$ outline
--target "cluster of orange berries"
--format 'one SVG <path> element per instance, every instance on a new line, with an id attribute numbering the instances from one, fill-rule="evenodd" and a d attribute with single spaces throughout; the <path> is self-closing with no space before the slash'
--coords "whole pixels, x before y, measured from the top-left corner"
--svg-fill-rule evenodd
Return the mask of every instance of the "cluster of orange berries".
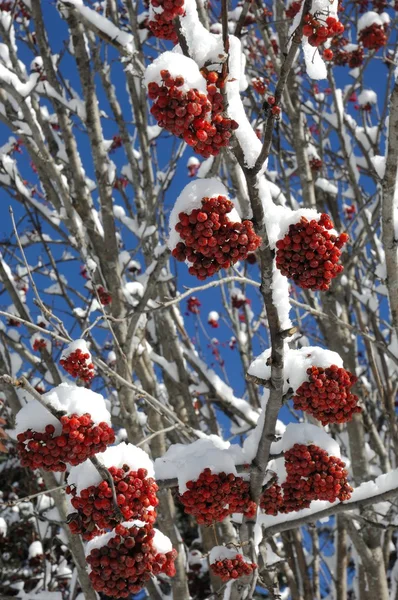
<path id="1" fill-rule="evenodd" d="M 229 515 L 235 513 L 242 513 L 248 517 L 253 517 L 256 512 L 256 504 L 250 499 L 250 488 L 249 483 L 231 473 L 227 474 L 223 472 L 214 475 L 209 468 L 206 468 L 195 481 L 188 481 L 186 485 L 188 489 L 180 497 L 186 513 L 194 516 L 198 524 L 203 525 L 210 525 L 216 522 L 221 522 Z"/>
<path id="2" fill-rule="evenodd" d="M 261 239 L 255 232 L 251 221 L 235 222 L 230 221 L 227 215 L 233 210 L 233 203 L 224 196 L 220 196 L 212 198 L 203 197 L 201 209 L 195 209 L 189 214 L 183 212 L 179 213 L 179 221 L 175 227 L 183 241 L 178 243 L 172 254 L 180 262 L 187 260 L 193 265 L 189 268 L 189 273 L 201 280 L 213 275 L 223 268 L 227 268 L 239 261 L 246 259 L 249 253 L 255 251 L 261 243 Z"/>
<path id="3" fill-rule="evenodd" d="M 260 507 L 268 514 L 287 513 L 300 510 L 309 507 L 313 500 L 325 500 L 333 503 L 337 500 L 346 501 L 351 497 L 352 488 L 347 481 L 348 472 L 344 468 L 346 464 L 337 457 L 331 456 L 324 450 L 314 445 L 295 444 L 291 449 L 285 452 L 284 456 L 287 475 L 286 481 L 280 486 L 277 482 L 264 492 L 260 500 Z"/>
<path id="4" fill-rule="evenodd" d="M 66 463 L 77 465 L 99 452 L 104 452 L 107 446 L 115 443 L 115 435 L 113 430 L 105 421 L 95 425 L 89 413 L 81 415 L 74 414 L 70 416 L 64 415 L 59 419 L 62 426 L 62 431 L 60 435 L 54 436 L 55 428 L 51 423 L 47 425 L 44 432 L 36 432 L 29 429 L 17 436 L 18 443 L 17 448 L 21 461 L 21 466 L 33 469 L 42 468 L 47 471 L 66 471 Z"/>
<path id="5" fill-rule="evenodd" d="M 107 481 L 103 481 L 96 486 L 91 486 L 82 490 L 78 496 L 75 488 L 72 484 L 66 488 L 66 492 L 72 496 L 71 503 L 77 512 L 71 515 L 69 519 L 69 526 L 72 533 L 82 534 L 84 539 L 88 540 L 105 532 L 105 530 L 114 528 L 118 524 L 113 505 L 113 492 Z M 156 519 L 156 513 L 154 509 L 158 504 L 157 493 L 158 487 L 154 479 L 147 476 L 147 471 L 141 468 L 133 472 L 127 464 L 120 468 L 112 467 L 108 469 L 113 479 L 116 492 L 116 500 L 121 513 L 126 521 L 137 519 L 153 526 Z"/>
<path id="6" fill-rule="evenodd" d="M 289 226 L 288 234 L 276 243 L 276 265 L 283 275 L 292 279 L 296 284 L 305 289 L 326 291 L 329 287 L 331 280 L 343 271 L 343 266 L 338 264 L 342 246 L 348 241 L 348 236 L 345 232 L 338 236 L 330 234 L 328 230 L 333 229 L 333 223 L 328 215 L 322 214 L 318 222 L 314 220 L 309 221 L 304 217 L 297 223 Z"/>
<path id="7" fill-rule="evenodd" d="M 357 377 L 344 369 L 340 368 L 336 365 L 332 365 L 326 369 L 314 366 L 310 367 L 307 371 L 309 381 L 304 382 L 297 390 L 293 398 L 294 406 L 295 410 L 302 410 L 312 415 L 324 425 L 334 423 L 344 423 L 352 419 L 353 414 L 361 412 L 361 408 L 357 405 L 358 397 L 350 392 L 350 389 L 357 380 Z"/>

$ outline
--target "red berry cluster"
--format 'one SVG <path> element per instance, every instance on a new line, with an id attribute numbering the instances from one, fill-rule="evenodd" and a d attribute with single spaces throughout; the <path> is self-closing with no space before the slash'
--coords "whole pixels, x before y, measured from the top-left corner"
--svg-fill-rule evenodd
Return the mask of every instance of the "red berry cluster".
<path id="1" fill-rule="evenodd" d="M 91 361 L 91 355 L 82 351 L 79 348 L 72 352 L 65 358 L 61 358 L 60 361 L 61 366 L 74 378 L 78 378 L 88 383 L 92 380 L 95 374 L 94 369 L 94 365 Z"/>
<path id="2" fill-rule="evenodd" d="M 54 436 L 55 429 L 52 424 L 46 425 L 44 433 L 29 430 L 17 435 L 17 450 L 20 456 L 22 466 L 33 469 L 42 468 L 47 471 L 66 471 L 66 463 L 73 465 L 78 465 L 96 453 L 105 451 L 107 446 L 114 443 L 115 437 L 113 429 L 104 422 L 94 425 L 89 413 L 79 416 L 75 414 L 69 416 L 62 416 L 60 420 L 62 427 L 61 435 Z"/>
<path id="3" fill-rule="evenodd" d="M 141 468 L 136 471 L 131 471 L 128 465 L 123 465 L 123 468 L 110 467 L 109 471 L 112 476 L 115 486 L 117 503 L 123 516 L 126 521 L 137 519 L 153 526 L 156 519 L 156 513 L 154 509 L 158 504 L 157 493 L 158 487 L 154 479 L 147 476 L 147 471 Z M 107 481 L 102 481 L 99 485 L 90 487 L 82 490 L 78 497 L 74 486 L 68 486 L 65 491 L 73 496 L 71 503 L 77 512 L 69 519 L 69 526 L 72 533 L 82 533 L 84 539 L 88 540 L 102 533 L 107 529 L 116 527 L 118 521 L 114 512 L 112 490 Z"/>
<path id="4" fill-rule="evenodd" d="M 13 327 L 20 327 L 22 325 L 21 321 L 15 320 L 17 319 L 9 318 L 8 317 L 7 324 L 8 326 Z"/>
<path id="5" fill-rule="evenodd" d="M 351 221 L 353 219 L 356 212 L 356 208 L 355 205 L 347 205 L 344 210 L 345 210 L 346 219 Z"/>
<path id="6" fill-rule="evenodd" d="M 250 575 L 258 566 L 254 563 L 250 563 L 246 562 L 241 554 L 237 554 L 234 559 L 223 559 L 210 564 L 210 567 L 213 573 L 219 577 L 225 582 L 244 576 Z"/>
<path id="7" fill-rule="evenodd" d="M 122 143 L 122 139 L 120 135 L 114 135 L 112 139 L 112 143 L 110 147 L 109 148 L 109 153 L 114 153 L 118 148 L 122 147 L 123 141 Z"/>
<path id="8" fill-rule="evenodd" d="M 268 515 L 276 516 L 280 512 L 284 513 L 285 512 L 283 499 L 281 487 L 276 483 L 271 486 L 261 495 L 259 504 L 261 509 Z"/>
<path id="9" fill-rule="evenodd" d="M 360 31 L 358 37 L 358 41 L 362 43 L 364 47 L 370 50 L 377 50 L 386 45 L 388 39 L 385 30 L 383 26 L 376 23 L 373 24 L 365 28 Z"/>
<path id="10" fill-rule="evenodd" d="M 151 0 L 151 4 L 154 9 L 160 8 L 164 11 L 159 13 L 154 11 L 154 20 L 148 21 L 148 26 L 155 37 L 172 41 L 172 42 L 177 43 L 178 39 L 174 23 L 174 19 L 185 14 L 184 4 L 184 0 Z"/>
<path id="11" fill-rule="evenodd" d="M 46 341 L 42 338 L 36 338 L 33 344 L 33 350 L 35 351 L 39 351 L 46 348 Z"/>
<path id="12" fill-rule="evenodd" d="M 209 325 L 213 328 L 219 328 L 219 324 L 218 320 L 213 319 L 209 319 L 208 322 Z"/>
<path id="13" fill-rule="evenodd" d="M 274 96 L 270 95 L 266 100 L 263 105 L 263 109 L 267 112 L 270 111 L 271 113 L 275 118 L 275 119 L 279 120 L 281 112 L 281 107 L 276 104 L 276 100 Z"/>
<path id="14" fill-rule="evenodd" d="M 305 289 L 318 290 L 324 291 L 328 290 L 331 280 L 343 271 L 343 266 L 338 264 L 342 246 L 347 242 L 348 236 L 345 232 L 338 236 L 332 235 L 327 231 L 333 228 L 333 224 L 328 215 L 322 214 L 318 222 L 314 220 L 309 221 L 304 217 L 297 223 L 289 226 L 288 234 L 282 239 L 277 242 L 276 265 L 285 276 L 293 279 L 297 285 Z"/>
<path id="15" fill-rule="evenodd" d="M 255 251 L 261 243 L 261 239 L 255 232 L 251 221 L 246 220 L 241 223 L 230 221 L 227 215 L 233 208 L 233 203 L 224 196 L 219 196 L 212 198 L 202 198 L 202 209 L 195 209 L 189 214 L 181 212 L 175 229 L 184 241 L 178 243 L 172 254 L 177 260 L 182 261 L 188 260 L 192 265 L 189 269 L 189 273 L 201 280 L 213 275 L 223 268 L 227 268 L 239 261 L 246 259 L 249 253 Z"/>
<path id="16" fill-rule="evenodd" d="M 210 525 L 215 522 L 221 522 L 229 515 L 233 513 L 242 513 L 248 517 L 253 517 L 256 512 L 256 505 L 250 498 L 250 490 L 249 483 L 231 473 L 227 474 L 223 472 L 214 475 L 208 467 L 199 476 L 196 481 L 188 481 L 186 485 L 188 490 L 179 497 L 187 514 L 191 514 L 195 517 L 198 524 L 202 525 Z"/>
<path id="17" fill-rule="evenodd" d="M 252 81 L 252 85 L 256 92 L 261 95 L 264 95 L 266 91 L 267 87 L 265 81 L 261 78 L 255 77 Z"/>
<path id="18" fill-rule="evenodd" d="M 174 561 L 178 553 L 174 549 L 166 554 L 159 553 L 154 545 L 153 540 L 155 533 L 153 529 L 147 526 L 143 527 L 127 527 L 120 524 L 115 527 L 116 535 L 108 541 L 106 545 L 99 548 L 93 548 L 86 559 L 91 568 L 89 576 L 94 589 L 111 597 L 120 598 L 127 598 L 141 590 L 150 579 L 152 575 L 163 573 L 171 577 L 175 575 Z"/>
<path id="19" fill-rule="evenodd" d="M 301 0 L 297 1 L 298 0 L 294 0 L 286 9 L 285 12 L 288 19 L 293 19 L 296 15 L 300 11 L 302 3 Z"/>
<path id="20" fill-rule="evenodd" d="M 241 308 L 245 305 L 250 305 L 251 303 L 249 299 L 245 298 L 243 294 L 239 295 L 233 295 L 231 299 L 231 303 L 233 308 L 239 309 Z"/>
<path id="21" fill-rule="evenodd" d="M 276 512 L 287 513 L 300 510 L 309 507 L 313 500 L 322 500 L 332 502 L 349 500 L 352 490 L 347 481 L 348 472 L 344 469 L 345 465 L 339 458 L 328 455 L 326 451 L 314 445 L 295 444 L 292 448 L 285 453 L 285 466 L 287 474 L 286 480 L 281 487 L 277 484 L 265 491 L 260 500 L 260 506 L 269 514 L 276 514 Z"/>
<path id="22" fill-rule="evenodd" d="M 208 95 L 195 89 L 191 89 L 186 92 L 180 89 L 184 84 L 184 79 L 181 75 L 173 78 L 167 70 L 162 70 L 160 74 L 163 82 L 160 87 L 155 81 L 148 84 L 148 94 L 151 99 L 156 101 L 150 111 L 157 121 L 159 125 L 184 140 L 188 145 L 192 146 L 197 153 L 206 158 L 217 155 L 221 147 L 228 145 L 232 130 L 237 129 L 238 125 L 234 120 L 223 117 L 221 113 L 224 108 L 222 97 L 214 83 L 207 86 Z"/>
<path id="23" fill-rule="evenodd" d="M 304 18 L 305 23 L 303 27 L 303 34 L 308 37 L 308 43 L 313 46 L 317 47 L 325 43 L 328 39 L 344 32 L 344 25 L 335 18 L 333 17 L 327 17 L 323 23 L 311 14 L 307 14 Z"/>
<path id="24" fill-rule="evenodd" d="M 323 164 L 322 160 L 315 157 L 312 157 L 309 161 L 309 165 L 312 171 L 316 172 L 322 169 Z"/>
<path id="25" fill-rule="evenodd" d="M 105 289 L 103 286 L 97 286 L 97 291 L 101 304 L 105 306 L 110 304 L 112 302 L 112 298 L 111 294 L 107 291 Z"/>
<path id="26" fill-rule="evenodd" d="M 294 406 L 295 410 L 302 410 L 312 415 L 324 425 L 334 423 L 344 423 L 352 419 L 353 414 L 361 412 L 361 408 L 357 406 L 358 397 L 350 392 L 350 389 L 357 380 L 357 377 L 344 369 L 332 364 L 331 366 L 326 369 L 314 366 L 307 369 L 307 374 L 309 377 L 309 381 L 304 382 L 297 390 L 293 398 Z"/>
<path id="27" fill-rule="evenodd" d="M 191 296 L 187 301 L 187 309 L 190 313 L 195 314 L 199 314 L 200 310 L 201 303 L 196 296 Z"/>

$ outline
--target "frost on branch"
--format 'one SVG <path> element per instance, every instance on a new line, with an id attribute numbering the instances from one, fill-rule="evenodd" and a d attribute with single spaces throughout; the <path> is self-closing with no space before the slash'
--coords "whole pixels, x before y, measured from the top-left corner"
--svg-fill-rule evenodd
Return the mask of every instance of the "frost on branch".
<path id="1" fill-rule="evenodd" d="M 118 598 L 126 598 L 139 592 L 150 579 L 152 575 L 163 573 L 171 577 L 175 574 L 174 561 L 177 555 L 168 538 L 160 532 L 139 521 L 126 521 L 117 526 L 112 532 L 101 535 L 88 543 L 86 549 L 86 559 L 90 567 L 89 577 L 95 590 L 104 593 L 108 596 Z"/>
<path id="2" fill-rule="evenodd" d="M 254 231 L 252 222 L 247 220 L 242 222 L 238 213 L 232 201 L 228 200 L 226 191 L 223 185 L 214 179 L 193 182 L 187 185 L 177 200 L 170 216 L 170 232 L 169 245 L 175 258 L 180 261 L 186 261 L 192 265 L 189 269 L 189 273 L 202 280 L 214 274 L 223 268 L 227 268 L 239 261 L 246 258 L 250 252 L 254 252 L 260 245 L 261 239 Z"/>
<path id="3" fill-rule="evenodd" d="M 155 522 L 156 516 L 155 508 L 158 503 L 156 495 L 158 488 L 153 477 L 154 473 L 152 463 L 147 454 L 141 449 L 130 444 L 122 443 L 107 449 L 103 454 L 98 456 L 98 460 L 107 467 L 113 479 L 116 491 L 116 501 L 125 520 L 137 519 L 151 525 Z M 77 512 L 69 515 L 69 527 L 73 533 L 82 533 L 84 539 L 90 539 L 117 525 L 118 521 L 114 511 L 112 490 L 107 481 L 102 480 L 98 471 L 89 461 L 72 468 L 68 476 L 68 484 L 67 493 L 72 495 L 71 503 Z"/>
<path id="4" fill-rule="evenodd" d="M 74 378 L 78 378 L 89 384 L 95 374 L 91 356 L 85 340 L 80 339 L 72 342 L 62 351 L 60 362 L 61 366 Z"/>
<path id="5" fill-rule="evenodd" d="M 102 396 L 87 389 L 64 383 L 43 395 L 43 399 L 55 410 L 65 414 L 58 419 L 36 400 L 31 400 L 17 413 L 15 433 L 18 441 L 17 449 L 21 459 L 21 464 L 33 469 L 40 468 L 50 471 L 65 471 L 66 463 L 77 465 L 96 453 L 104 451 L 108 445 L 114 443 L 115 437 L 113 430 L 110 426 L 110 416 L 105 406 L 105 402 Z"/>

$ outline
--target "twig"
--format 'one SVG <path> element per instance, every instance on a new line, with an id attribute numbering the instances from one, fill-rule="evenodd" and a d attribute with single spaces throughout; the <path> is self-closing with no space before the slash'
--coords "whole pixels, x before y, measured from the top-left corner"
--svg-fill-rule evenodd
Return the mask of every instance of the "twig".
<path id="1" fill-rule="evenodd" d="M 49 494 L 55 491 L 61 490 L 66 488 L 68 484 L 64 484 L 54 488 L 42 490 L 43 491 L 23 497 L 13 501 L 5 502 L 0 502 L 0 506 L 2 506 L 11 507 L 23 502 L 26 502 L 36 497 L 38 497 L 45 494 Z M 0 599 L 1 600 L 1 596 Z"/>

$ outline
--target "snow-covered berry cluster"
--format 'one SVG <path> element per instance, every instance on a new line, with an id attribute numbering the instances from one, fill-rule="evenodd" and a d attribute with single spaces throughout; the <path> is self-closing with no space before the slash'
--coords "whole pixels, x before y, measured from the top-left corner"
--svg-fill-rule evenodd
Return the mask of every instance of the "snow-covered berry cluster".
<path id="1" fill-rule="evenodd" d="M 312 415 L 324 425 L 334 423 L 344 423 L 352 419 L 353 414 L 361 412 L 361 408 L 357 405 L 358 397 L 350 392 L 350 389 L 357 380 L 357 377 L 344 369 L 332 364 L 329 368 L 324 368 L 313 366 L 307 369 L 307 373 L 309 380 L 304 382 L 297 390 L 293 398 L 294 406 L 295 410 L 302 410 Z"/>
<path id="2" fill-rule="evenodd" d="M 219 326 L 219 319 L 220 317 L 218 312 L 216 311 L 210 311 L 208 317 L 208 324 L 213 328 L 218 328 Z"/>
<path id="3" fill-rule="evenodd" d="M 65 415 L 59 419 L 62 426 L 62 431 L 60 435 L 54 435 L 55 431 L 54 425 L 48 424 L 43 432 L 37 432 L 30 429 L 17 435 L 17 448 L 21 461 L 21 465 L 33 469 L 42 468 L 47 471 L 66 471 L 66 464 L 77 465 L 99 452 L 103 452 L 107 446 L 114 443 L 116 437 L 113 430 L 105 421 L 95 425 L 89 413 L 81 415 L 73 414 L 69 416 Z"/>
<path id="4" fill-rule="evenodd" d="M 317 47 L 322 45 L 329 39 L 344 32 L 344 25 L 335 18 L 330 16 L 328 16 L 325 20 L 321 20 L 313 15 L 308 13 L 304 18 L 303 34 L 308 37 L 308 43 L 312 46 Z M 333 57 L 333 52 L 331 57 L 324 56 L 329 60 Z"/>
<path id="5" fill-rule="evenodd" d="M 258 566 L 254 563 L 246 562 L 244 558 L 241 554 L 236 554 L 235 558 L 226 558 L 215 562 L 210 565 L 212 572 L 217 576 L 221 578 L 223 582 L 226 582 L 244 576 L 250 575 Z"/>
<path id="6" fill-rule="evenodd" d="M 205 118 L 211 110 L 211 105 L 205 93 L 195 89 L 184 90 L 185 79 L 181 76 L 173 78 L 168 70 L 162 69 L 160 73 L 162 84 L 151 82 L 147 85 L 149 98 L 155 101 L 150 111 L 157 121 L 159 125 L 177 136 L 182 138 L 190 145 L 194 146 L 201 142 L 207 141 L 209 132 L 205 130 L 211 125 Z"/>
<path id="7" fill-rule="evenodd" d="M 388 39 L 385 30 L 383 26 L 377 23 L 372 23 L 372 24 L 364 28 L 359 32 L 358 37 L 358 41 L 362 43 L 364 47 L 370 50 L 377 50 L 381 48 L 386 45 Z"/>
<path id="8" fill-rule="evenodd" d="M 155 101 L 150 111 L 160 126 L 177 136 L 183 138 L 186 143 L 194 148 L 195 152 L 206 158 L 217 155 L 222 147 L 228 145 L 232 130 L 237 128 L 238 124 L 234 121 L 225 117 L 221 114 L 224 108 L 222 96 L 214 82 L 207 86 L 207 94 L 195 88 L 185 90 L 186 82 L 183 76 L 173 77 L 167 69 L 162 69 L 160 73 L 161 81 L 160 85 L 154 81 L 148 82 L 148 96 Z M 215 73 L 209 73 L 210 81 L 216 81 L 219 76 Z"/>
<path id="9" fill-rule="evenodd" d="M 221 522 L 229 515 L 233 513 L 242 513 L 248 517 L 254 516 L 256 509 L 256 505 L 250 498 L 250 490 L 249 483 L 231 473 L 222 472 L 217 474 L 211 472 L 210 468 L 205 468 L 196 481 L 188 481 L 186 485 L 188 489 L 179 497 L 184 506 L 185 512 L 192 515 L 196 518 L 198 524 L 209 525 L 215 522 Z"/>
<path id="10" fill-rule="evenodd" d="M 90 383 L 95 374 L 91 355 L 84 340 L 77 340 L 67 346 L 62 353 L 60 360 L 61 366 L 74 378 L 78 378 L 87 383 Z"/>
<path id="11" fill-rule="evenodd" d="M 201 305 L 201 303 L 197 297 L 196 296 L 192 296 L 188 298 L 187 303 L 187 309 L 189 313 L 195 314 L 199 314 Z"/>
<path id="12" fill-rule="evenodd" d="M 133 472 L 126 463 L 122 468 L 111 467 L 108 469 L 113 479 L 116 492 L 116 499 L 122 515 L 126 521 L 134 519 L 153 525 L 156 519 L 156 513 L 154 509 L 158 504 L 157 496 L 158 486 L 153 478 L 149 477 L 146 469 L 141 468 Z M 82 489 L 78 496 L 75 486 L 71 485 L 66 488 L 66 492 L 72 495 L 71 503 L 78 513 L 73 514 L 69 520 L 69 527 L 73 533 L 82 533 L 84 539 L 88 540 L 117 525 L 118 521 L 114 513 L 113 498 L 113 492 L 108 482 L 103 480 L 99 485 Z"/>
<path id="13" fill-rule="evenodd" d="M 245 259 L 249 253 L 255 251 L 261 243 L 261 239 L 255 232 L 251 221 L 235 222 L 230 221 L 227 215 L 231 212 L 234 207 L 233 203 L 224 196 L 219 196 L 211 198 L 203 197 L 201 209 L 195 209 L 189 214 L 182 212 L 178 215 L 179 220 L 175 228 L 183 242 L 179 242 L 171 254 L 179 261 L 186 261 L 193 263 L 188 272 L 201 280 L 213 275 L 223 268 L 227 268 L 239 261 Z"/>
<path id="14" fill-rule="evenodd" d="M 89 577 L 95 590 L 110 597 L 121 598 L 127 598 L 139 592 L 150 579 L 152 575 L 163 573 L 171 577 L 175 575 L 174 561 L 178 553 L 170 547 L 166 552 L 160 551 L 156 543 L 156 537 L 163 534 L 137 521 L 135 522 L 125 522 L 116 526 L 114 531 L 88 543 L 86 551 L 86 559 L 90 567 Z M 98 541 L 104 543 L 99 546 Z"/>
<path id="15" fill-rule="evenodd" d="M 152 10 L 148 22 L 148 26 L 153 35 L 158 38 L 172 41 L 172 42 L 177 43 L 178 39 L 175 26 L 174 25 L 174 20 L 175 18 L 185 15 L 184 0 L 150 0 L 150 5 Z"/>
<path id="16" fill-rule="evenodd" d="M 292 279 L 296 284 L 305 289 L 326 291 L 329 287 L 331 280 L 343 271 L 343 266 L 338 264 L 342 246 L 348 241 L 348 236 L 345 232 L 338 236 L 331 234 L 327 231 L 333 228 L 333 223 L 328 215 L 322 214 L 319 221 L 313 220 L 309 221 L 303 216 L 298 223 L 290 225 L 287 235 L 276 243 L 276 265 L 283 275 Z"/>
<path id="17" fill-rule="evenodd" d="M 295 444 L 292 448 L 286 451 L 284 455 L 285 461 L 285 467 L 287 475 L 286 480 L 281 486 L 275 484 L 264 492 L 260 500 L 260 506 L 267 514 L 286 513 L 303 509 L 309 507 L 313 500 L 322 500 L 331 502 L 348 500 L 351 496 L 352 489 L 347 480 L 348 472 L 344 469 L 345 464 L 340 458 L 328 455 L 326 451 L 314 445 Z"/>

